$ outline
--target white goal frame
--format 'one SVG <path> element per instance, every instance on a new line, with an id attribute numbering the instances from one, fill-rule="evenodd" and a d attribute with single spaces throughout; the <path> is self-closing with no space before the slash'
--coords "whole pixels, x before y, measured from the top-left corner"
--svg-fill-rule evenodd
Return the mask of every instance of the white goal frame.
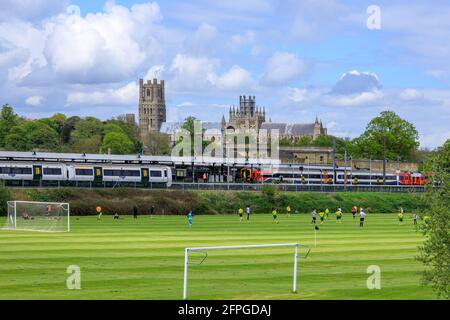
<path id="1" fill-rule="evenodd" d="M 7 201 L 7 206 L 13 205 L 14 209 L 14 228 L 8 228 L 8 230 L 26 231 L 39 232 L 70 232 L 70 204 L 68 203 L 54 202 L 47 202 L 27 201 Z M 67 230 L 65 231 L 54 231 L 38 230 L 17 228 L 17 203 L 26 203 L 43 204 L 60 205 L 67 206 Z M 9 219 L 9 217 L 7 214 L 7 219 Z"/>
<path id="2" fill-rule="evenodd" d="M 188 272 L 188 268 L 189 252 L 218 250 L 237 249 L 265 248 L 278 247 L 294 247 L 294 260 L 293 281 L 293 285 L 292 292 L 295 293 L 297 292 L 297 285 L 298 263 L 298 247 L 300 246 L 304 247 L 305 246 L 298 243 L 284 243 L 280 244 L 267 244 L 247 245 L 225 246 L 199 247 L 185 248 L 184 261 L 184 270 L 183 293 L 183 300 L 187 299 Z M 309 254 L 309 250 L 308 252 L 305 257 Z"/>

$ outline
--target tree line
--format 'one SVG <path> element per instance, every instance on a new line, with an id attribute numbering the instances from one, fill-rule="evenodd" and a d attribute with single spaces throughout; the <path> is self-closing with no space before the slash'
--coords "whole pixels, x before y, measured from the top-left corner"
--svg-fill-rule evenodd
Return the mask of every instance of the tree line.
<path id="1" fill-rule="evenodd" d="M 102 121 L 94 117 L 80 117 L 76 116 L 68 117 L 61 113 L 57 113 L 50 117 L 37 119 L 27 119 L 16 114 L 11 106 L 7 104 L 2 107 L 0 114 L 0 148 L 8 150 L 21 151 L 38 151 L 61 152 L 90 153 L 104 153 L 123 154 L 140 153 L 143 149 L 143 144 L 139 139 L 138 131 L 136 125 L 127 122 L 124 117 L 113 118 L 105 121 Z"/>
<path id="2" fill-rule="evenodd" d="M 380 115 L 371 120 L 362 134 L 354 139 L 335 137 L 331 135 L 320 135 L 314 140 L 308 136 L 303 136 L 296 139 L 292 139 L 284 138 L 280 139 L 280 146 L 287 146 L 302 147 L 306 146 L 331 147 L 335 144 L 337 158 L 342 159 L 346 153 L 349 157 L 363 159 L 382 159 L 386 157 L 387 160 L 416 161 L 423 161 L 429 153 L 429 150 L 423 149 L 419 149 L 419 133 L 413 124 L 401 118 L 395 113 L 391 111 L 383 111 Z"/>

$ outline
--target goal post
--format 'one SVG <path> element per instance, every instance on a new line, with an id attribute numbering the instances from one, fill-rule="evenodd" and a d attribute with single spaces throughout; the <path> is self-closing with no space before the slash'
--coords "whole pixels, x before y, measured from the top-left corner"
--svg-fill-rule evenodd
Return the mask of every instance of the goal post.
<path id="1" fill-rule="evenodd" d="M 204 251 L 220 250 L 239 249 L 247 249 L 281 247 L 294 247 L 294 256 L 293 279 L 293 283 L 292 292 L 295 293 L 297 292 L 297 285 L 298 263 L 298 247 L 306 247 L 298 243 L 283 243 L 281 244 L 267 244 L 247 245 L 225 246 L 198 247 L 185 248 L 184 257 L 184 269 L 183 292 L 183 300 L 187 299 L 188 276 L 189 256 L 189 252 Z M 309 249 L 305 257 L 309 254 L 310 250 Z"/>
<path id="2" fill-rule="evenodd" d="M 47 232 L 70 232 L 70 207 L 69 203 L 48 202 L 22 201 L 7 201 L 7 207 L 8 211 L 5 225 L 3 229 L 6 230 L 30 231 Z"/>

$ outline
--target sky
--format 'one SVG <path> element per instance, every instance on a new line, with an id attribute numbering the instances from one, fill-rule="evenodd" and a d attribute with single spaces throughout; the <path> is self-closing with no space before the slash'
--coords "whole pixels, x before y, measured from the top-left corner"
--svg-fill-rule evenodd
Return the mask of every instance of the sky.
<path id="1" fill-rule="evenodd" d="M 93 116 L 105 119 L 127 113 L 137 113 L 138 97 L 138 79 L 165 79 L 166 85 L 167 121 L 181 121 L 190 114 L 204 121 L 220 121 L 223 113 L 227 119 L 229 105 L 238 105 L 240 95 L 256 95 L 257 106 L 266 107 L 266 114 L 273 122 L 304 123 L 320 118 L 330 134 L 352 138 L 361 134 L 370 120 L 385 110 L 391 110 L 415 125 L 419 132 L 421 148 L 434 148 L 443 144 L 450 136 L 450 3 L 446 1 L 431 1 L 243 0 L 163 0 L 154 2 L 126 0 L 106 1 L 94 0 L 1 0 L 0 5 L 0 104 L 10 103 L 19 114 L 28 118 L 47 117 L 59 111 L 68 115 Z M 371 5 L 377 6 L 380 15 L 374 14 Z"/>

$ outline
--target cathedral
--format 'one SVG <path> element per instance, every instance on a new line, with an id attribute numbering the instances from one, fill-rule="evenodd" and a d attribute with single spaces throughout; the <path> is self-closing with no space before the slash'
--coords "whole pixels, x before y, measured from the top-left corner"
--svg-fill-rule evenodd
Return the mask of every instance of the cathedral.
<path id="1" fill-rule="evenodd" d="M 224 116 L 222 116 L 221 129 L 247 131 L 255 131 L 258 133 L 261 129 L 265 129 L 269 134 L 271 130 L 278 130 L 280 138 L 285 138 L 292 141 L 303 136 L 308 136 L 314 140 L 321 135 L 327 135 L 327 129 L 323 126 L 322 121 L 317 118 L 314 123 L 294 123 L 290 124 L 286 123 L 274 123 L 270 120 L 266 123 L 266 109 L 256 106 L 256 100 L 255 96 L 240 96 L 239 103 L 240 101 L 239 107 L 231 106 L 229 110 L 229 120 L 227 123 Z"/>
<path id="2" fill-rule="evenodd" d="M 256 106 L 256 96 L 239 96 L 239 106 L 230 106 L 228 121 L 222 116 L 221 122 L 211 122 L 203 123 L 203 128 L 220 132 L 224 132 L 228 130 L 249 132 L 254 130 L 257 134 L 261 129 L 265 129 L 269 134 L 271 130 L 278 130 L 280 138 L 285 138 L 293 141 L 303 136 L 308 136 L 314 139 L 321 135 L 327 135 L 327 129 L 323 126 L 322 121 L 317 118 L 314 123 L 273 123 L 270 119 L 266 122 L 266 111 L 264 107 Z M 166 123 L 165 85 L 163 79 L 158 83 L 158 79 L 148 80 L 145 84 L 143 79 L 139 79 L 139 129 L 142 139 L 149 133 L 161 132 L 169 135 L 173 144 L 175 141 L 175 133 L 182 127 L 183 123 L 179 122 L 173 123 Z"/>

